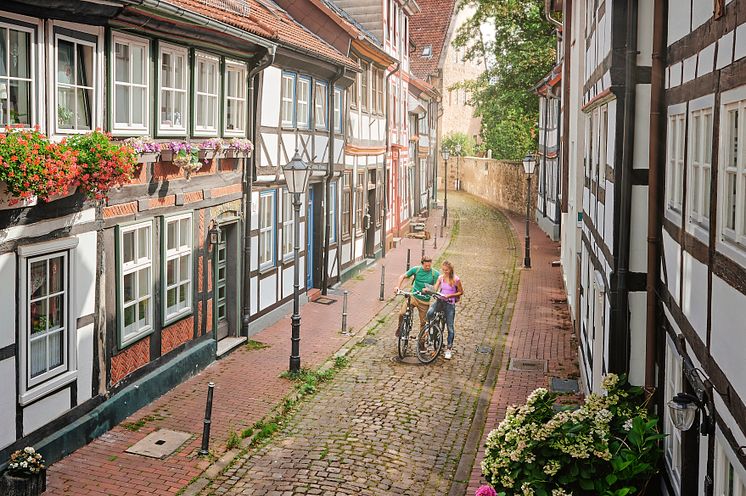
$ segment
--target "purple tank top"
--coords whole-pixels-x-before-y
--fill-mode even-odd
[[[459,280],[458,276],[454,276],[454,285],[449,284],[444,276],[441,276],[441,280],[440,293],[445,296],[454,294],[458,292],[458,284]],[[447,301],[452,304],[456,304],[456,298],[451,296]]]

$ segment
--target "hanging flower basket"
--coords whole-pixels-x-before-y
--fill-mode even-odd
[[[78,186],[77,184],[69,187],[67,191],[52,195],[46,200],[47,203],[65,198],[73,195],[77,192]]]
[[[193,160],[191,156],[186,157],[178,157],[173,160],[173,164],[179,167],[182,171],[187,181],[190,180],[191,175],[201,169],[202,165],[200,161]]]
[[[80,174],[79,178],[81,191],[86,194],[89,199],[98,200],[106,199],[110,190],[128,184],[134,176],[137,163],[137,157],[135,151],[130,145],[112,140],[110,134],[96,130],[88,134],[71,136],[67,141],[68,146],[77,153],[77,162],[80,168]]]
[[[221,151],[216,149],[209,149],[201,148],[198,154],[199,160],[204,161],[208,161],[216,158],[220,158],[222,155]]]

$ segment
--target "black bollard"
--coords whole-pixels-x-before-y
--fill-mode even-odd
[[[343,297],[342,318],[342,334],[347,334],[347,318],[348,296],[348,292],[346,289],[343,293]]]
[[[421,258],[424,258],[425,254],[425,240],[426,239],[422,238],[421,243]]]
[[[211,423],[211,414],[213,401],[214,383],[210,382],[208,385],[208,390],[206,407],[201,448],[198,454],[204,456],[209,454],[209,442]]]
[[[407,272],[410,268],[411,264],[410,263],[411,255],[411,251],[408,247],[407,251],[406,268]]]
[[[383,264],[381,267],[381,277],[380,286],[379,301],[384,301],[385,283],[385,267]]]

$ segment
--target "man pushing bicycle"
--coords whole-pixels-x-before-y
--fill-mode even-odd
[[[416,266],[411,268],[400,276],[394,292],[397,294],[405,279],[413,278],[412,297],[405,301],[399,313],[399,323],[396,330],[396,336],[399,337],[402,320],[407,311],[408,304],[410,304],[418,310],[419,321],[420,325],[420,332],[424,327],[427,320],[426,314],[429,308],[431,296],[425,292],[426,286],[434,286],[438,280],[440,273],[436,270],[432,268],[432,259],[427,256],[423,256],[421,260],[421,265]]]

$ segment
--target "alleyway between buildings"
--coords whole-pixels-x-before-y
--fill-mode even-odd
[[[197,494],[264,495],[303,494],[376,495],[471,495],[479,482],[481,450],[488,429],[496,425],[508,404],[521,403],[533,388],[548,385],[549,376],[566,377],[576,375],[575,354],[559,269],[550,263],[559,257],[558,247],[536,229],[532,230],[533,270],[520,271],[522,244],[515,242],[520,220],[507,217],[472,197],[457,194],[448,199],[454,238],[444,253],[450,237],[438,238],[438,250],[428,240],[426,253],[451,260],[464,283],[466,293],[458,310],[454,360],[440,359],[428,366],[402,364],[392,358],[396,356],[394,332],[399,301],[391,299],[395,280],[405,268],[407,247],[411,250],[413,265],[420,258],[421,242],[408,239],[386,256],[386,301],[379,302],[380,262],[340,288],[350,291],[350,324],[354,337],[340,334],[341,299],[330,305],[309,303],[302,308],[301,353],[304,368],[316,368],[341,348],[348,351],[348,365],[285,416],[285,422],[267,444],[259,448],[233,452],[240,456],[222,473],[213,467],[210,481],[198,477],[225,451],[229,433],[242,431],[268,415],[294,390],[292,382],[279,376],[288,366],[290,325],[286,318],[251,338],[268,346],[239,349],[140,411],[103,436],[50,468],[48,495],[134,495]],[[161,427],[193,435],[176,453],[161,460],[124,452],[127,448]],[[211,459],[198,457],[207,382],[216,383]],[[510,356],[547,360],[548,369],[531,372],[507,371]],[[428,229],[435,232],[441,210],[428,221]]]

